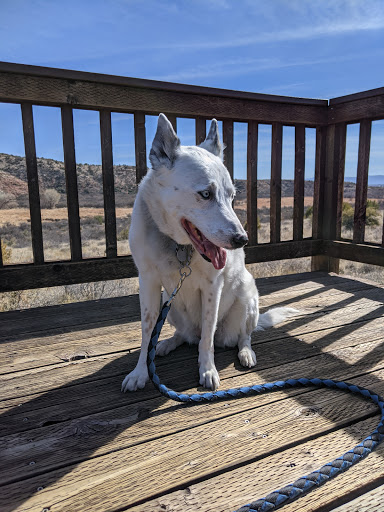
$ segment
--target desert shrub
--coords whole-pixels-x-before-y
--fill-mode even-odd
[[[96,223],[100,225],[104,224],[104,217],[101,215],[97,215],[93,217],[95,218],[94,219]]]
[[[366,215],[366,219],[365,224],[368,226],[378,226],[380,223],[380,216],[379,205],[376,201],[372,200],[367,201]],[[351,204],[347,203],[343,203],[342,216],[342,225],[347,229],[353,230],[354,220],[354,209]]]
[[[353,229],[354,219],[354,209],[351,204],[344,202],[342,208],[342,226],[346,228],[347,229],[351,230]]]
[[[313,205],[312,205],[308,207],[305,211],[304,217],[308,219],[308,218],[312,218],[313,214]]]
[[[368,208],[370,208],[375,209],[373,210],[379,211],[379,203],[376,201],[368,198],[366,206],[368,210]]]
[[[0,209],[11,208],[16,206],[17,205],[15,197],[11,194],[0,191]]]
[[[366,216],[366,225],[369,226],[376,226],[380,225],[380,213],[379,204],[377,201],[368,199],[367,201]]]
[[[1,245],[1,250],[2,260],[4,264],[10,263],[12,251],[10,247],[3,241],[0,241]]]
[[[128,227],[124,227],[117,235],[117,241],[124,241],[128,239],[129,228]]]
[[[56,207],[60,199],[60,194],[57,190],[53,189],[46,189],[43,193],[41,199],[42,207],[48,209],[52,209]]]

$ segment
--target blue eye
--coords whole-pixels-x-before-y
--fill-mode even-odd
[[[205,190],[200,192],[199,193],[203,199],[207,200],[210,199],[211,195],[211,192],[209,190]]]

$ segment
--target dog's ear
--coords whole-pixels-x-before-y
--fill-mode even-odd
[[[176,155],[176,153],[180,145],[180,141],[175,132],[170,122],[164,114],[160,114],[158,120],[157,130],[153,141],[149,156],[150,161],[153,169],[157,169],[164,166],[169,169],[172,168]]]
[[[210,129],[208,134],[204,142],[200,144],[200,146],[210,152],[219,157],[223,160],[223,148],[220,139],[218,125],[217,120],[213,119],[211,123]]]

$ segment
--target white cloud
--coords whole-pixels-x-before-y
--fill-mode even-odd
[[[310,66],[349,61],[356,61],[359,57],[357,54],[313,59],[305,59],[288,61],[277,58],[264,59],[242,58],[231,60],[224,60],[192,67],[190,65],[187,69],[176,71],[175,73],[154,77],[155,79],[169,81],[183,81],[198,78],[204,78],[211,77],[245,75],[257,72],[276,69],[305,66]]]

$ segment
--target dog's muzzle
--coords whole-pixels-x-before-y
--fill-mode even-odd
[[[248,244],[249,240],[247,236],[246,235],[238,234],[237,234],[232,237],[231,242],[232,247],[236,249],[236,248],[240,248]]]

